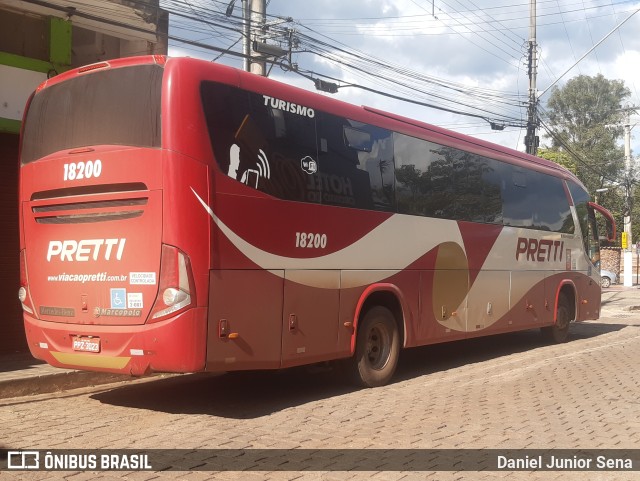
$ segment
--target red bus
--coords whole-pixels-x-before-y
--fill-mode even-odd
[[[221,65],[195,59],[152,56],[102,62],[61,74],[44,82],[32,96],[25,115],[20,152],[21,299],[28,342],[32,355],[55,366],[141,375],[153,371],[179,372],[272,369],[337,360],[364,386],[381,385],[391,380],[401,348],[540,327],[554,341],[565,341],[570,322],[598,318],[600,311],[596,210],[612,222],[611,214],[592,203],[579,179],[554,163],[377,109],[358,107]]]

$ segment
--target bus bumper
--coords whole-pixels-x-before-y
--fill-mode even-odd
[[[207,334],[207,322],[206,308],[193,308],[172,318],[159,322],[140,325],[124,325],[102,326],[82,324],[71,324],[42,321],[25,314],[24,318],[25,330],[30,351],[34,357],[45,361],[53,366],[64,368],[117,373],[138,376],[153,372],[194,372],[203,370],[205,366]],[[92,341],[93,346],[98,346],[98,352],[86,352],[74,350],[75,339],[86,339]]]

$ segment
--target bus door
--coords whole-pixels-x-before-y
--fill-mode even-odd
[[[612,214],[606,209],[595,203],[587,202],[587,233],[582,233],[586,238],[584,242],[589,280],[584,282],[588,284],[582,297],[579,307],[579,319],[596,319],[599,317],[601,305],[601,287],[600,280],[595,276],[601,266],[600,261],[600,239],[598,225],[596,217],[596,211],[604,218],[605,236],[602,237],[609,242],[615,242],[616,238],[616,226]]]

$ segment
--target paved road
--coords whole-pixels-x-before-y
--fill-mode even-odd
[[[602,320],[573,326],[571,341],[563,345],[545,346],[536,331],[417,349],[404,354],[394,384],[373,390],[355,390],[337,382],[333,372],[288,371],[268,374],[191,375],[82,389],[56,394],[0,400],[0,444],[9,449],[190,448],[401,448],[413,449],[466,448],[518,449],[539,448],[631,449],[640,447],[640,312],[630,311],[612,293]],[[34,480],[66,478],[73,481],[122,479],[245,480],[365,480],[471,480],[500,479],[627,480],[640,479],[640,472],[482,472],[302,472],[169,472],[3,473],[1,478]]]

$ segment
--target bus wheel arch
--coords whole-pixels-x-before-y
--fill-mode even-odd
[[[542,328],[542,334],[546,341],[554,343],[561,343],[566,342],[568,338],[569,328],[570,324],[575,321],[577,312],[576,303],[576,296],[575,285],[568,281],[561,284],[556,295],[554,313],[554,321],[553,325]]]
[[[391,380],[398,363],[400,350],[404,343],[404,316],[401,302],[395,292],[383,289],[371,292],[362,298],[356,313],[355,327],[352,339],[352,357],[348,360],[347,371],[352,381],[364,387],[378,387],[386,384]]]

